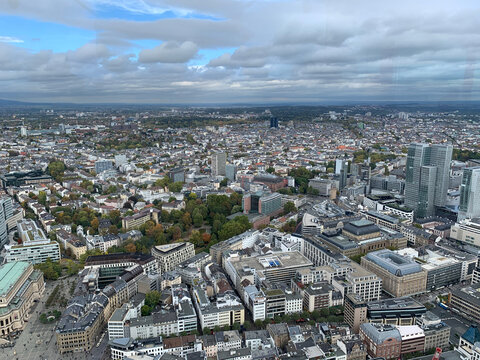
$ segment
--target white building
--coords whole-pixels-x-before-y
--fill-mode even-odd
[[[193,243],[188,242],[182,242],[180,243],[175,243],[164,245],[156,246],[152,248],[152,254],[155,258],[158,264],[159,270],[163,273],[174,270],[177,265],[191,258],[195,255],[195,251]]]
[[[479,217],[474,219],[468,219],[462,220],[451,227],[451,232],[450,234],[451,238],[455,239],[466,244],[472,245],[480,248],[480,221]]]
[[[36,223],[31,220],[23,220],[17,223],[18,232],[21,240],[21,244],[15,245],[6,245],[5,248],[7,252],[5,257],[7,262],[18,261],[26,261],[35,264],[42,263],[49,259],[56,261],[60,260],[60,248],[58,243],[47,238],[41,229],[37,227]]]

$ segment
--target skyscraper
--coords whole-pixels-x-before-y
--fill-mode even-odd
[[[226,176],[226,153],[224,152],[220,152],[212,154],[211,163],[211,170],[212,176]]]
[[[458,217],[458,221],[463,220],[467,218],[471,219],[473,218],[480,217],[480,166],[476,166],[478,167],[465,168],[463,173],[462,182],[460,186],[460,201]]]
[[[408,151],[406,169],[405,194],[405,205],[413,209],[415,213],[415,217],[421,218],[435,215],[435,207],[442,207],[445,205],[449,178],[448,176],[453,149],[452,145],[439,145],[417,144],[409,145]]]
[[[276,117],[272,117],[270,120],[270,127],[273,128],[278,128],[278,119]]]
[[[231,181],[235,181],[236,177],[237,169],[236,165],[232,164],[227,164],[226,167],[226,177]]]
[[[12,199],[8,196],[4,196],[0,198],[0,250],[7,243],[8,239],[8,232],[7,221],[13,214],[13,210]]]

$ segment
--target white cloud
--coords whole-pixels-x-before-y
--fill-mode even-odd
[[[0,42],[7,43],[23,43],[24,41],[15,37],[5,36],[0,36]]]

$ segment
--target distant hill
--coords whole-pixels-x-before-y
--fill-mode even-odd
[[[33,103],[18,101],[10,100],[0,99],[0,106],[8,106],[15,105],[13,106],[24,105],[31,105],[35,103]]]

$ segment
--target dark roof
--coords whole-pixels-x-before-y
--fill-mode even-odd
[[[362,220],[358,220],[347,223],[344,227],[343,230],[348,232],[357,236],[360,236],[378,232],[380,231],[379,227],[372,222],[367,220],[361,219]]]
[[[467,330],[462,336],[463,339],[467,341],[472,345],[480,341],[480,332],[477,325],[471,325]]]
[[[100,265],[105,264],[126,262],[127,261],[136,263],[142,265],[155,260],[152,255],[136,253],[131,254],[129,253],[116,253],[112,254],[98,255],[89,256],[85,262],[85,266]]]

